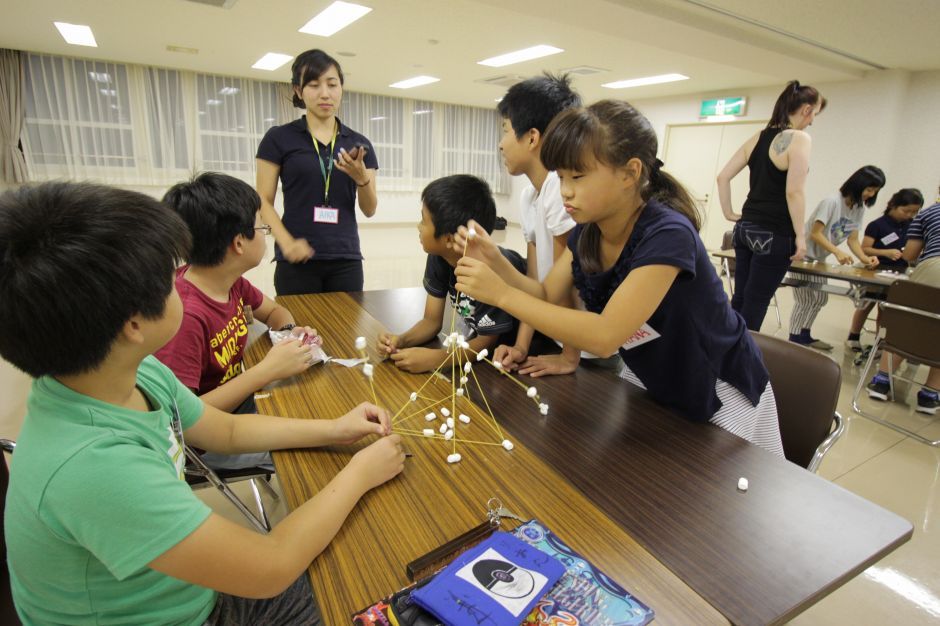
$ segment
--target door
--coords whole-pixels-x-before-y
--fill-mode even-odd
[[[723,232],[731,229],[733,224],[724,218],[719,203],[716,180],[717,174],[738,148],[750,137],[765,127],[766,122],[724,123],[710,123],[668,126],[664,154],[665,170],[672,174],[684,184],[699,204],[703,219],[700,235],[707,249],[720,249]],[[748,171],[746,167],[731,183],[731,196],[733,209],[739,213],[749,188]]]

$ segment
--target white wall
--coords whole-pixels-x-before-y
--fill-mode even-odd
[[[935,199],[940,178],[940,158],[936,155],[940,144],[940,117],[937,113],[937,103],[940,99],[940,71],[910,73],[905,71],[888,70],[869,73],[859,81],[814,84],[828,100],[828,106],[809,130],[813,138],[813,149],[807,188],[808,210],[812,209],[820,198],[838,189],[849,175],[863,165],[874,164],[886,171],[887,182],[875,208],[869,211],[869,218],[878,217],[891,193],[903,187],[919,187],[928,203]],[[768,88],[740,89],[717,93],[703,93],[676,97],[633,101],[634,105],[649,118],[660,138],[661,149],[667,124],[698,122],[700,100],[726,96],[744,96],[748,98],[748,115],[740,119],[760,120],[769,118],[775,101],[783,86]],[[739,208],[744,198],[733,198],[735,207]]]

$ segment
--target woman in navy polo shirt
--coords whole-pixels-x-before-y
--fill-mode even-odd
[[[472,297],[498,307],[561,342],[602,356],[618,352],[625,363],[623,378],[646,389],[653,399],[692,421],[711,422],[778,455],[783,456],[775,400],[761,355],[741,316],[733,310],[698,233],[700,223],[697,207],[687,191],[671,176],[659,168],[656,134],[648,120],[626,102],[605,100],[584,109],[569,109],[554,119],[544,135],[541,158],[545,167],[558,173],[564,207],[577,224],[569,236],[568,247],[541,284],[521,274],[505,261],[481,228],[456,268],[457,288]],[[566,300],[576,286],[587,311],[571,309],[555,304]],[[462,228],[454,244],[462,251],[467,231]]]
[[[904,188],[895,193],[889,200],[883,216],[874,220],[866,227],[861,245],[864,254],[880,257],[879,269],[904,273],[909,264],[901,257],[907,240],[907,231],[912,219],[923,206],[924,200],[920,190],[912,188]],[[871,301],[861,304],[855,311],[846,343],[846,347],[855,352],[861,352],[863,348],[860,342],[861,330],[875,303]]]
[[[275,288],[279,295],[341,291],[361,291],[363,287],[362,259],[355,210],[357,195],[359,208],[366,217],[374,216],[377,204],[375,175],[378,165],[373,146],[367,138],[344,125],[336,115],[342,99],[344,78],[339,63],[321,50],[315,49],[299,54],[292,67],[293,104],[306,110],[304,116],[291,123],[269,129],[260,143],[257,153],[257,190],[262,199],[261,218],[271,226],[275,241]],[[279,177],[284,193],[283,221],[273,207]]]

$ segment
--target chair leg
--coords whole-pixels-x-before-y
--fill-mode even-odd
[[[209,483],[214,487],[227,499],[234,505],[239,512],[243,514],[252,526],[261,533],[266,533],[270,531],[270,526],[266,518],[260,519],[253,513],[245,505],[229,486],[228,484],[221,480],[218,476],[201,458],[198,454],[193,451],[187,446],[184,451],[190,461],[201,475],[205,476]]]
[[[252,477],[249,481],[253,496],[258,512],[258,518],[262,523],[266,529],[270,530],[271,526],[257,485],[257,479]]]
[[[879,338],[872,348],[871,352],[864,368],[860,375],[859,381],[852,398],[852,405],[854,412],[861,416],[905,435],[911,438],[931,446],[940,447],[940,439],[934,440],[930,440],[915,432],[897,425],[876,415],[864,412],[860,407],[858,401],[860,394],[866,383],[871,368],[876,358],[879,346],[883,344],[883,339]],[[889,383],[891,386],[891,397],[894,398],[893,381],[894,376],[893,371],[889,373]],[[893,358],[889,351],[889,366],[893,366]]]
[[[782,322],[779,305],[776,294],[774,294],[773,298],[773,302],[775,310],[776,317],[778,325],[778,331],[782,329]]]
[[[271,477],[269,476],[265,476],[260,483],[269,496],[276,501],[280,501],[280,497],[277,491],[270,483]]]
[[[729,291],[731,296],[734,297],[734,278],[730,271],[729,263],[727,259],[722,259],[722,268],[723,266],[725,276],[727,276],[729,285]]]
[[[832,431],[817,448],[807,468],[811,472],[816,473],[824,456],[832,446],[844,434],[844,421],[841,415],[836,411],[833,416],[835,427]]]

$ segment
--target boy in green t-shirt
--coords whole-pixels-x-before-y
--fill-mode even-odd
[[[11,471],[4,523],[14,600],[23,623],[240,623],[316,623],[318,618],[304,570],[329,543],[361,496],[401,472],[404,458],[398,435],[390,435],[388,413],[367,403],[332,421],[231,415],[203,403],[150,354],[175,335],[183,312],[174,285],[174,269],[189,247],[189,229],[172,211],[143,194],[90,184],[50,183],[12,191],[0,196],[0,300],[9,304],[0,333],[0,355],[35,378]],[[268,535],[259,535],[215,514],[192,493],[183,479],[183,443],[225,454],[353,442],[373,433],[382,437],[358,452],[322,491],[292,513]]]

